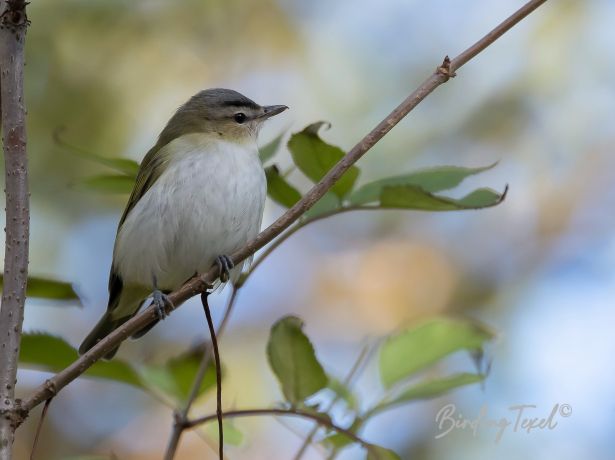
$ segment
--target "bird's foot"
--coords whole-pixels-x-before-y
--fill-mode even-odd
[[[223,282],[227,282],[230,278],[230,270],[234,267],[234,263],[230,257],[226,255],[221,255],[216,258],[216,263],[218,267],[220,280]]]
[[[153,301],[155,308],[156,315],[158,320],[164,320],[168,316],[166,312],[166,306],[174,307],[168,296],[161,291],[157,289],[153,291]]]

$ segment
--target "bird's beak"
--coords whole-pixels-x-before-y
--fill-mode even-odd
[[[273,105],[271,106],[264,106],[264,113],[257,118],[263,119],[266,119],[276,115],[288,109],[288,107],[284,105]]]

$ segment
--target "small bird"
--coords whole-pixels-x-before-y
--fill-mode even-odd
[[[235,282],[241,273],[242,266],[233,267],[228,255],[257,236],[261,224],[266,194],[266,178],[258,155],[257,136],[264,121],[288,108],[284,105],[261,106],[236,91],[216,88],[204,90],[196,94],[177,110],[160,134],[157,142],[148,152],[141,163],[133,190],[118,225],[109,280],[109,300],[106,312],[80,346],[79,353],[83,354],[103,338],[135,315],[145,300],[152,294],[159,318],[163,320],[166,296],[196,274],[206,271],[216,262],[220,268],[221,279]],[[117,351],[117,347],[106,355],[105,359],[111,359]],[[141,336],[156,322],[134,335]]]

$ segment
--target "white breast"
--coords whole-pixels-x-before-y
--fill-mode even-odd
[[[117,237],[114,253],[114,265],[125,283],[151,286],[154,276],[160,289],[175,289],[197,272],[207,271],[218,255],[231,253],[256,236],[260,228],[266,193],[266,181],[255,144],[245,145],[223,141],[201,134],[190,134],[176,139],[163,148],[173,150],[172,159],[167,169],[139,201],[127,216]]]

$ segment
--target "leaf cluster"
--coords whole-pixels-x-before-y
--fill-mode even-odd
[[[345,420],[349,420],[347,429],[357,436],[374,416],[398,406],[441,396],[457,388],[484,381],[486,370],[476,372],[465,372],[439,377],[426,377],[425,373],[433,375],[434,371],[444,359],[460,351],[470,352],[472,356],[482,356],[484,346],[495,336],[490,330],[480,324],[465,320],[442,317],[434,318],[385,338],[379,347],[377,356],[382,392],[379,400],[368,407],[362,407],[359,395],[353,391],[350,384],[326,372],[318,359],[313,345],[303,330],[303,322],[296,316],[286,316],[272,326],[267,347],[267,354],[270,365],[280,385],[286,403],[289,407],[312,410],[327,418],[333,418],[334,405],[314,403],[319,397],[329,394],[329,398],[340,402],[334,410],[339,414],[341,404]],[[335,454],[355,441],[342,432],[326,432],[319,442]],[[366,452],[366,459],[376,458],[374,452],[378,452],[380,459],[399,458],[394,452],[376,445],[374,451]],[[324,413],[322,407],[328,407]]]
[[[305,332],[302,320],[294,316],[287,316],[275,323],[271,329],[266,351],[270,366],[278,380],[284,399],[283,405],[291,410],[312,411],[324,420],[333,420],[332,411],[341,405],[348,425],[346,430],[357,436],[373,417],[392,408],[420,400],[438,397],[459,387],[480,382],[485,378],[485,369],[430,378],[441,361],[462,350],[483,357],[483,347],[494,335],[485,327],[469,321],[447,318],[435,318],[385,338],[378,348],[378,359],[382,395],[376,403],[364,408],[349,381],[326,372]],[[419,170],[358,185],[361,172],[359,166],[351,166],[334,185],[295,225],[294,230],[316,220],[350,210],[397,209],[435,211],[479,209],[497,205],[505,198],[506,190],[502,193],[486,188],[479,188],[458,199],[441,193],[459,186],[466,178],[494,168],[494,164],[483,167],[442,166]],[[288,178],[296,169],[313,183],[319,182],[344,156],[343,150],[322,140],[320,132],[326,123],[317,122],[290,136],[286,144],[294,165],[290,171],[283,174],[275,164],[269,164],[283,144],[284,132],[260,150],[260,158],[265,167],[269,198],[286,208],[293,207],[302,197],[302,193]],[[180,407],[187,400],[207,343],[159,365],[139,364],[116,359],[110,362],[97,362],[84,373],[85,377],[101,378],[127,384],[146,392],[172,407]],[[22,366],[53,372],[62,370],[78,358],[78,352],[62,338],[39,332],[23,334],[20,358]],[[107,193],[131,193],[139,165],[127,158],[109,158],[89,153],[58,139],[59,144],[83,158],[95,162],[114,171],[83,179],[79,185],[87,189]],[[32,276],[28,281],[28,296],[64,301],[79,301],[70,283]],[[328,429],[318,441],[331,452],[330,458],[355,441],[342,432],[335,432]],[[367,459],[396,459],[398,454],[386,448],[365,443]],[[198,396],[206,394],[215,387],[215,372],[210,365],[198,391]],[[243,435],[226,420],[225,432],[234,434],[226,439],[241,442]],[[281,242],[293,232],[292,228],[280,237]],[[328,395],[330,404],[322,405],[323,396]]]

